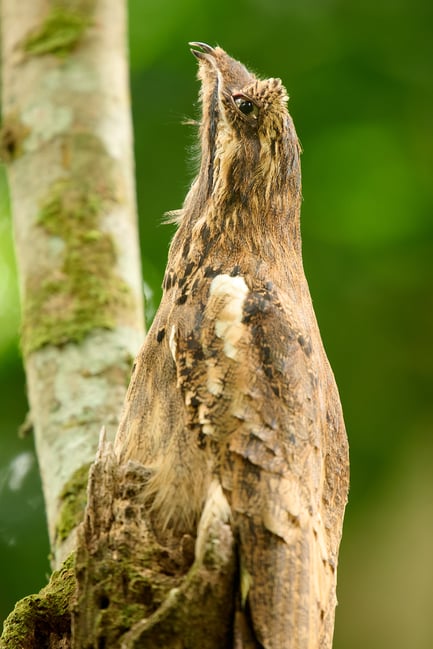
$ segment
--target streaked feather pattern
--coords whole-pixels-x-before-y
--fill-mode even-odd
[[[239,549],[239,597],[254,641],[267,649],[328,649],[332,644],[337,559],[348,486],[347,442],[337,389],[320,338],[302,265],[299,225],[301,194],[298,140],[287,107],[287,94],[279,79],[259,80],[221,49],[193,43],[199,63],[199,77],[202,83],[201,162],[199,173],[178,215],[179,227],[171,245],[165,278],[162,302],[136,363],[116,441],[116,449],[121,460],[136,459],[147,466],[150,475],[146,493],[156,532],[165,538],[197,533],[206,499],[219,494],[227,502]]]

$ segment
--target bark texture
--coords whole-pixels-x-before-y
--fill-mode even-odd
[[[185,536],[177,546],[165,547],[158,543],[148,523],[142,492],[148,476],[143,466],[138,463],[119,464],[109,443],[102,439],[96,462],[92,468],[89,486],[89,501],[84,522],[79,530],[76,563],[77,590],[72,618],[72,648],[77,649],[88,647],[120,647],[127,649],[146,647],[218,649],[229,645],[230,633],[233,611],[233,587],[235,564],[234,541],[229,522],[220,511],[215,500],[204,517],[195,548],[193,538]]]
[[[127,61],[125,3],[114,0],[36,0],[24,3],[13,0],[2,0],[3,98],[2,153],[7,162],[22,301],[22,343],[33,426],[44,491],[54,566],[58,567],[73,545],[73,531],[82,517],[89,466],[94,457],[102,424],[111,435],[115,432],[133,358],[144,335],[141,277],[137,237]]]

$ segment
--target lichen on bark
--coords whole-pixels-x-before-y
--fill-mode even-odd
[[[43,266],[35,273],[27,277],[24,294],[22,337],[23,352],[27,354],[47,344],[61,345],[67,342],[78,342],[94,328],[114,329],[118,322],[118,316],[133,310],[133,297],[127,284],[116,272],[117,251],[111,234],[101,228],[101,220],[107,210],[122,198],[115,175],[115,165],[96,136],[83,133],[64,137],[63,147],[69,173],[52,184],[41,205],[37,220],[37,226],[44,229],[47,235],[57,240],[62,250],[62,264],[47,275]]]

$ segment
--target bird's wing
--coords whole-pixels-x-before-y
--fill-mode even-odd
[[[257,638],[266,649],[318,647],[319,627],[333,590],[333,566],[329,558],[321,513],[324,472],[321,423],[319,419],[320,395],[312,360],[311,342],[280,294],[270,284],[251,292],[242,277],[219,275],[213,279],[200,326],[200,344],[189,342],[195,348],[195,380],[184,382],[186,402],[200,424],[202,444],[213,458],[214,472],[219,478],[231,508],[233,520],[240,547],[241,595]]]
[[[196,383],[197,360],[195,356],[194,337],[190,334],[195,310],[174,304],[172,299],[163,298],[157,314],[136,360],[115,442],[115,449],[121,462],[136,460],[145,465],[149,473],[143,496],[149,504],[155,533],[164,543],[170,535],[194,534],[204,501],[211,475],[197,441],[199,429],[188,416],[183,390],[179,389],[186,375],[185,365],[189,365],[188,376],[190,382]]]

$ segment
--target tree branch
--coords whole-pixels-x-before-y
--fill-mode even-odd
[[[72,625],[73,648],[78,649],[88,646],[122,647],[126,649],[142,647],[179,647],[179,637],[184,638],[184,646],[200,649],[215,649],[228,646],[233,612],[233,584],[235,568],[234,541],[228,518],[221,511],[215,499],[203,516],[196,545],[191,537],[184,537],[179,547],[165,547],[158,542],[151,529],[142,496],[143,487],[148,476],[144,467],[138,463],[118,464],[111,445],[102,438],[97,458],[92,468],[89,483],[89,500],[83,525],[79,529],[75,571],[78,583]]]
[[[58,567],[73,545],[73,530],[81,519],[89,465],[95,454],[99,429],[105,424],[110,436],[115,433],[133,358],[144,335],[141,279],[136,224],[126,46],[125,4],[114,0],[78,0],[74,2],[39,0],[24,5],[13,0],[2,0],[3,91],[3,156],[7,158],[22,301],[22,341],[32,419],[43,485],[54,566]]]

